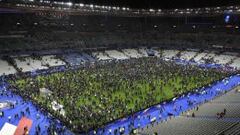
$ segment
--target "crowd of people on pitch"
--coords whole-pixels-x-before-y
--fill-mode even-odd
[[[77,70],[66,71],[52,74],[33,77],[25,76],[15,76],[11,78],[11,89],[16,93],[20,95],[25,99],[31,100],[39,106],[59,119],[68,126],[72,131],[79,132],[102,127],[107,123],[127,116],[141,110],[152,106],[161,102],[169,100],[182,94],[203,86],[207,85],[230,75],[230,73],[216,69],[211,69],[201,68],[191,65],[181,65],[168,61],[164,61],[158,58],[151,58],[144,58],[107,62],[109,63],[99,62]],[[63,105],[64,115],[59,112],[62,110],[54,111],[51,105],[53,101]],[[51,93],[41,93],[40,91],[41,87],[47,89]]]

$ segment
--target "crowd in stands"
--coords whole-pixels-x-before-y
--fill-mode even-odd
[[[234,48],[238,49],[238,43],[240,42],[238,36],[236,35],[219,34],[215,33],[211,34],[211,33],[202,34],[198,33],[171,33],[173,34],[155,32],[147,34],[141,33],[140,32],[136,33],[118,33],[110,32],[104,33],[100,32],[98,33],[82,32],[69,33],[71,32],[66,33],[48,32],[49,35],[42,39],[39,39],[37,35],[40,34],[39,37],[43,37],[41,33],[36,33],[35,36],[30,37],[14,38],[0,38],[1,46],[0,44],[1,51],[24,50],[37,50],[67,48],[82,48],[80,49],[89,48],[98,48],[102,47],[111,48],[124,48],[144,46],[154,46],[158,47],[175,46],[179,46],[189,48],[195,48],[196,46],[203,49],[213,48],[213,45],[218,45],[224,47],[230,48]],[[215,37],[216,34],[219,37]]]

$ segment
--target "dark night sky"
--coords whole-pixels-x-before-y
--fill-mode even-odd
[[[236,5],[236,4],[240,5],[240,1],[238,0],[71,0],[72,2],[89,4],[108,5],[120,6],[122,7],[124,6],[132,8],[187,8],[196,7],[217,6]],[[61,1],[71,1],[69,0],[58,0]]]

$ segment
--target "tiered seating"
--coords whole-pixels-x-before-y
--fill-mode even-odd
[[[0,59],[0,75],[4,75],[5,73],[5,75],[14,74],[16,73],[16,71],[14,67],[9,65],[10,64],[6,63],[8,62]]]
[[[223,54],[227,55],[238,56],[238,53],[234,52],[224,52]]]
[[[17,67],[24,72],[39,70],[44,69],[49,69],[47,68],[52,67],[66,65],[66,63],[60,59],[58,58],[54,55],[48,55],[46,56],[40,56],[36,58],[31,57],[31,56],[24,57],[20,56],[22,57],[17,57],[13,58],[16,63]]]
[[[227,118],[238,118],[240,116],[240,112],[239,110],[240,106],[240,102],[238,103],[227,103],[229,102],[223,103],[225,102],[217,103],[218,102],[214,103],[214,102],[211,104],[207,104],[201,107],[202,108],[197,111],[194,111],[194,112],[197,117],[201,117],[205,118],[206,117],[210,117],[217,118],[216,114],[222,112],[224,108],[227,109],[227,112],[225,116]]]
[[[123,49],[123,51],[122,49],[123,53],[131,58],[138,58],[142,57],[142,55],[138,53],[138,51],[134,49]]]
[[[50,55],[46,56],[42,56],[42,63],[45,65],[47,65],[51,67],[59,66],[66,65],[66,63],[60,59],[58,58],[54,55]]]
[[[95,57],[99,60],[110,60],[114,58],[111,58],[108,56],[103,52],[94,52],[92,53],[93,57]]]
[[[214,57],[214,61],[219,64],[226,64],[232,60],[233,59],[237,57],[235,56],[228,55],[222,54]]]
[[[198,52],[189,51],[185,51],[181,53],[181,57],[180,58],[188,61],[193,58],[196,54]]]
[[[208,54],[205,52],[201,53],[200,53],[193,59],[194,61],[202,63],[203,62],[202,59]]]
[[[163,53],[163,57],[169,59],[171,59],[176,56],[179,52],[178,50],[164,50]]]
[[[239,102],[240,97],[240,93],[237,93],[233,90],[225,95],[221,96],[209,103],[203,104],[198,111],[191,111],[190,114],[193,112],[195,113],[196,117],[200,117],[205,118],[205,117],[210,118],[210,117],[215,118],[217,118],[216,114],[222,112],[223,112],[224,108],[228,111],[224,117],[225,118],[240,118],[240,100]]]
[[[235,125],[231,128],[223,133],[225,134],[223,135],[233,135],[240,134],[240,124],[237,124]]]
[[[30,57],[23,57],[19,58],[14,58],[14,60],[16,63],[17,67],[23,71],[24,72],[32,71],[42,69],[48,69],[48,67],[44,66],[44,62],[43,64],[42,60],[38,59],[34,59]]]
[[[93,57],[86,53],[82,53],[83,58],[88,61],[92,62],[96,61],[95,60]]]
[[[158,51],[154,49],[147,49],[147,50],[148,55],[152,54],[150,55],[154,54],[154,56],[160,57],[160,51]]]
[[[238,69],[240,69],[240,58],[237,58],[237,60],[236,58],[230,66],[234,67]]]
[[[63,55],[64,58],[66,62],[68,62],[71,66],[78,65],[80,65],[83,61],[84,63],[84,60],[80,54],[78,53],[70,53],[72,54],[67,54]]]
[[[214,52],[210,52],[203,58],[206,59],[211,59],[215,57],[216,55],[216,53]]]
[[[146,49],[139,49],[138,51],[140,55],[141,53],[142,57],[148,57],[148,53],[147,53]]]
[[[188,112],[183,113],[181,116],[175,118],[169,119],[166,121],[161,122],[157,123],[156,122],[152,125],[148,125],[148,127],[144,127],[143,129],[138,129],[138,134],[142,135],[146,135],[156,133],[154,132],[159,133],[165,135],[193,135],[197,134],[201,135],[216,134],[221,135],[219,134],[230,135],[235,135],[240,133],[240,123],[239,125],[240,119],[240,100],[239,102],[240,97],[240,93],[235,90],[240,90],[240,86],[238,86],[238,87],[222,96],[218,97],[211,101],[207,103],[200,105],[198,110],[194,109]],[[225,108],[226,110],[226,114],[221,118],[217,118],[217,113],[225,112],[224,111]],[[195,117],[192,117],[187,115],[189,112],[190,116],[194,111]]]
[[[142,131],[140,128],[139,133],[141,135],[149,135],[155,133],[155,132],[164,135],[198,135],[196,134],[203,135],[212,135],[217,133],[223,130],[224,129],[226,129],[235,123],[236,122],[228,122],[220,121],[216,119],[211,120],[207,120],[194,118],[180,117],[182,116],[175,118],[162,123],[156,124],[153,126],[149,125],[148,128],[144,128]]]
[[[212,103],[240,103],[240,99],[239,101],[240,97],[240,93],[239,92],[235,92],[236,89],[240,89],[240,86],[234,90],[229,92],[224,95],[213,100]]]
[[[106,54],[115,59],[121,60],[125,59],[129,59],[129,57],[128,57],[124,54],[123,53],[116,50],[109,50],[104,52],[106,53]]]

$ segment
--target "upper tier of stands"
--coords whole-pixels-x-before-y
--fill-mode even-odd
[[[220,46],[234,48],[239,48],[239,44],[240,40],[239,35],[239,21],[238,19],[234,22],[225,23],[223,17],[218,15],[212,16],[189,16],[171,17],[167,16],[157,17],[135,17],[92,15],[64,15],[64,13],[17,13],[2,13],[0,16],[1,20],[0,21],[0,52],[5,51],[28,50],[34,50],[64,48],[79,48],[84,49],[105,47],[110,48],[131,48],[145,46],[154,46],[158,47],[167,46],[179,46],[189,48],[197,47],[207,49],[215,45]],[[238,14],[235,18],[239,18]]]

